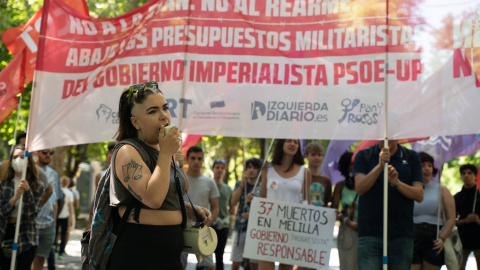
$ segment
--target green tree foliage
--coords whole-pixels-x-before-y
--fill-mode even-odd
[[[199,145],[202,145],[206,153],[206,173],[211,175],[211,166],[216,158],[227,160],[228,170],[225,181],[231,184],[240,179],[243,171],[243,161],[252,157],[263,158],[271,140],[246,138],[247,139],[218,136],[205,137]],[[94,160],[106,160],[107,143],[96,143],[94,144],[59,147],[56,151],[52,165],[61,175],[74,176],[80,162],[86,162]],[[8,29],[25,24],[43,5],[43,0],[0,0],[0,33]],[[136,8],[148,2],[147,0],[86,0],[91,16],[95,18],[103,18],[119,16]],[[455,159],[448,162],[445,166],[442,180],[451,190],[453,194],[460,190],[462,184],[458,170],[458,167],[462,164],[470,163],[478,165],[480,161],[480,155],[477,151],[475,155]],[[14,143],[14,134],[18,113],[16,109],[0,126],[0,159],[7,159],[11,147]],[[21,104],[21,115],[18,127],[18,131],[24,131],[23,125],[27,126],[29,113],[31,90],[31,84],[26,86]],[[0,49],[0,69],[7,65],[13,57],[2,43]],[[408,7],[414,7],[414,1],[406,1]],[[327,148],[330,141],[325,140],[320,142]],[[268,156],[270,161],[272,150]],[[245,154],[243,149],[245,144]]]
[[[447,186],[453,195],[460,191],[463,185],[460,175],[459,169],[461,165],[470,164],[477,166],[479,166],[480,162],[480,151],[477,151],[476,153],[469,156],[465,156],[453,159],[448,162],[444,165],[444,169],[441,180],[443,184]]]
[[[51,166],[61,175],[74,176],[81,162],[88,162],[94,160],[105,160],[107,149],[107,143],[95,143],[96,144],[70,146],[57,148]],[[43,0],[0,0],[0,32],[4,32],[7,29],[25,24],[43,5]],[[15,143],[14,134],[16,125],[19,132],[25,131],[28,121],[32,83],[25,87],[21,104],[21,116],[17,127],[17,119],[18,111],[14,110],[10,116],[0,125],[0,159],[7,159],[9,156],[10,148]],[[123,0],[86,0],[89,9],[90,15],[95,18],[102,18],[119,16],[136,8],[149,1],[146,0],[135,0],[131,1]],[[2,42],[0,49],[0,69],[3,69],[13,58]]]
[[[251,138],[241,138],[217,136],[204,136],[202,141],[197,144],[204,149],[205,155],[205,175],[214,176],[211,170],[213,164],[216,159],[221,159],[226,161],[227,167],[227,172],[225,178],[225,182],[232,186],[233,186],[235,182],[241,179],[244,168],[244,161],[252,157],[261,158],[261,153],[260,140]]]

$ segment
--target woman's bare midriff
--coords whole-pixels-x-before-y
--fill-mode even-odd
[[[139,217],[139,224],[148,225],[177,225],[181,224],[182,220],[182,215],[180,210],[172,211],[161,210],[141,209]],[[126,210],[126,206],[120,206],[118,210],[121,218]],[[135,220],[131,220],[126,221],[130,223],[138,224]]]

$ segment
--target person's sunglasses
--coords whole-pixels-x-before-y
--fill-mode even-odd
[[[225,160],[221,159],[217,159],[216,158],[215,163],[225,163]]]
[[[137,95],[142,96],[145,88],[154,88],[158,89],[158,83],[154,81],[150,82],[145,82],[147,83],[133,85],[129,87],[128,98],[128,102],[130,103],[133,101],[134,93],[137,93]]]
[[[47,150],[43,150],[39,152],[43,153],[41,154],[47,155],[48,154],[53,155],[54,153],[54,151],[53,150],[49,151]]]

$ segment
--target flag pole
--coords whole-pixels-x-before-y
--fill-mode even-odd
[[[17,214],[13,246],[12,247],[12,256],[11,261],[10,270],[15,270],[18,245],[19,230],[21,225],[21,219],[23,204],[23,193],[18,200],[20,200],[18,205]],[[26,179],[27,171],[28,157],[29,155],[28,148],[25,148],[24,157],[23,169],[22,174],[22,179]],[[16,140],[16,135],[18,124],[18,119],[21,114],[21,105],[23,98],[23,91],[22,89],[22,94],[19,101],[17,113],[17,117],[15,126],[14,137]],[[22,88],[24,88],[24,83],[25,77],[24,73],[26,60],[26,50],[23,50],[23,54],[21,82],[20,84]],[[14,154],[13,153],[14,147],[18,142],[15,142],[11,150],[10,155]],[[22,118],[22,123],[25,131],[25,127],[23,123],[23,116]],[[27,144],[27,139],[26,142]]]
[[[243,153],[242,154],[243,162],[243,166],[244,174],[246,169],[245,151],[245,137],[242,137],[242,149]],[[244,203],[245,208],[247,205],[247,199],[246,201],[247,195],[247,186],[244,186],[244,199],[245,197]],[[243,173],[242,175],[242,182],[243,180]],[[245,181],[248,182],[248,180]],[[247,183],[244,184],[247,185]],[[260,175],[260,172],[259,173]],[[253,193],[253,190],[252,191]]]
[[[20,95],[20,98],[17,109],[17,116],[15,126],[13,137],[15,139],[16,139],[18,127],[19,118],[21,113],[21,105],[23,97],[23,95]],[[18,143],[15,141],[13,145],[11,147],[10,156],[13,152],[14,146]],[[23,122],[23,118],[22,116],[22,120]]]
[[[242,154],[243,162],[244,170],[246,169],[245,166],[246,166],[245,155],[245,137],[242,137]]]
[[[439,238],[440,232],[440,213],[442,210],[443,214],[443,220],[445,224],[446,219],[441,193],[441,187],[442,183],[441,178],[441,173],[443,170],[443,148],[441,144],[441,138],[440,140],[440,162],[441,166],[438,167],[442,170],[440,170],[439,181],[438,193],[437,222],[437,227],[436,240],[440,239]],[[433,180],[434,179],[430,180],[433,181]]]
[[[388,270],[388,162],[385,162],[384,167],[384,196],[383,219],[384,217],[383,224],[383,269]],[[385,72],[385,132],[384,147],[388,147],[388,85],[388,72]],[[389,20],[389,1],[387,0],[386,3],[386,21],[387,29],[386,34],[387,38],[386,51],[386,70],[388,70],[388,62],[389,58],[388,54],[389,34],[388,30]]]
[[[271,142],[267,151],[265,157],[263,161],[262,166],[260,169],[260,171],[257,177],[257,179],[254,186],[252,190],[252,194],[254,192],[259,182],[264,166],[265,166],[268,155],[270,152],[272,146],[275,139],[273,137],[271,141]]]
[[[475,213],[476,207],[477,196],[479,192],[478,189],[478,185],[477,185],[475,194],[473,202],[473,209],[472,213]]]
[[[12,249],[12,254],[11,261],[10,270],[15,270],[15,266],[18,246],[18,241],[19,231],[21,223],[21,219],[23,204],[23,194],[22,194],[19,199],[19,203],[17,211],[16,227],[15,228],[14,241]],[[29,154],[27,150],[25,150],[24,157],[23,169],[22,174],[22,178],[20,179],[26,179],[27,168],[28,156]]]
[[[187,58],[188,48],[188,44],[185,40],[185,45],[184,56],[183,65],[184,69],[183,78],[181,85],[181,93],[180,100],[183,100],[185,95],[186,75],[185,69],[186,69],[188,65]],[[184,103],[185,102],[181,102],[180,105],[180,109],[178,126],[179,130],[182,127],[183,123]],[[187,18],[186,33],[189,33],[190,24],[191,8],[191,0],[189,0],[188,3],[188,13]]]

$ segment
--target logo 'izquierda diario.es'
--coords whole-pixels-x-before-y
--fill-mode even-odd
[[[328,105],[324,102],[300,102],[278,101],[269,101],[265,102],[255,101],[251,103],[251,120],[264,119],[268,121],[305,122],[324,122],[328,121]]]

